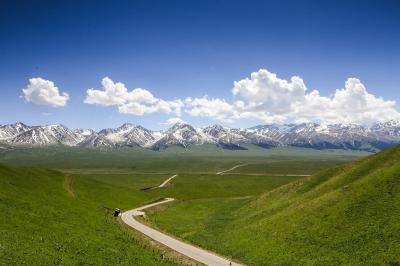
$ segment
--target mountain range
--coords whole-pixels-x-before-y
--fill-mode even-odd
[[[195,145],[212,144],[225,149],[246,149],[246,144],[251,144],[266,148],[284,146],[291,146],[321,149],[343,149],[373,151],[381,150],[390,146],[400,143],[400,121],[392,121],[377,123],[371,126],[367,126],[352,124],[322,124],[314,123],[261,125],[249,128],[230,128],[219,125],[214,125],[202,128],[195,128],[185,123],[177,123],[167,130],[163,131],[151,131],[139,125],[125,124],[117,128],[110,128],[97,131],[89,129],[78,129],[72,130],[62,125],[30,126],[20,123],[0,125],[0,142],[11,146],[20,145],[38,146],[61,145],[92,148],[105,147],[141,147],[156,150],[164,149],[173,146],[189,147]]]

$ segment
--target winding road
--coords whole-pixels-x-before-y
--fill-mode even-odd
[[[165,180],[163,183],[158,186],[158,188],[161,188],[168,184],[171,180],[177,176],[179,175],[176,174],[172,176]]]
[[[234,262],[208,251],[187,243],[185,243],[137,221],[134,217],[139,216],[145,217],[145,213],[144,210],[152,207],[176,200],[172,198],[166,198],[162,201],[161,201],[145,205],[122,213],[121,216],[122,221],[129,226],[158,242],[194,260],[207,265],[216,266],[240,266],[242,265]],[[216,175],[222,175],[237,168],[238,168],[249,164],[238,164],[227,170],[217,172]],[[177,176],[176,174],[166,179],[161,185],[151,188],[153,189],[165,187],[171,180]],[[307,175],[296,175],[299,176],[309,176]]]
[[[140,216],[145,217],[145,213],[144,210],[152,207],[176,200],[172,198],[166,198],[162,201],[161,201],[145,205],[122,213],[121,218],[124,223],[147,236],[171,249],[205,265],[218,266],[241,266],[241,264],[236,263],[218,255],[190,244],[183,242],[141,223],[134,218],[136,216]],[[170,181],[178,175],[176,174],[166,179],[161,185],[151,188],[153,189],[165,187]],[[216,173],[216,175],[221,175],[242,166],[249,165],[247,164],[241,164],[231,167],[233,168]],[[309,176],[307,175],[297,175],[300,176]]]
[[[144,216],[145,214],[142,210],[173,201],[175,200],[172,198],[166,198],[165,200],[142,206],[122,213],[121,218],[124,223],[149,237],[158,242],[188,257],[194,260],[207,265],[218,266],[230,266],[228,265],[240,266],[240,264],[234,263],[227,259],[205,250],[190,244],[185,243],[165,234],[158,231],[152,228],[141,223],[134,218],[136,216]]]

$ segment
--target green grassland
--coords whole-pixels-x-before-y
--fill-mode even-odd
[[[147,222],[160,229],[201,246],[237,259],[249,265],[399,265],[400,259],[400,146],[349,164],[336,166],[320,172],[314,176],[302,178],[251,198],[198,199],[173,203],[169,207],[153,210]],[[245,169],[237,168],[239,172]]]
[[[266,149],[251,145],[248,146],[248,150],[227,150],[219,148],[213,145],[203,145],[199,146],[194,146],[187,149],[179,147],[172,147],[158,152],[146,149],[134,148],[108,149],[88,149],[72,147],[38,147],[34,148],[24,147],[14,147],[8,150],[0,149],[0,162],[5,164],[54,168],[67,168],[82,169],[86,168],[99,169],[109,168],[116,169],[127,169],[139,172],[192,172],[194,171],[202,173],[208,172],[213,173],[217,171],[226,169],[234,165],[242,163],[276,161],[291,161],[295,160],[306,161],[322,161],[326,160],[336,162],[342,162],[351,160],[358,157],[368,155],[366,152],[335,150],[316,150],[303,148],[285,147]]]
[[[161,260],[160,256],[134,242],[131,236],[122,230],[118,223],[110,215],[106,216],[103,206],[118,206],[127,207],[131,204],[137,204],[146,199],[131,193],[126,189],[94,182],[90,180],[78,180],[65,183],[66,177],[61,173],[50,170],[34,168],[19,168],[0,166],[0,211],[1,215],[0,240],[0,265],[149,265],[169,265],[170,263]]]
[[[298,182],[304,178],[296,175],[313,174],[322,170],[366,155],[366,153],[341,151],[321,151],[297,148],[264,149],[253,147],[243,151],[228,151],[209,146],[188,149],[171,148],[158,152],[140,149],[85,149],[60,147],[40,148],[13,148],[0,150],[0,183],[0,264],[63,265],[169,265],[173,263],[161,259],[161,255],[148,247],[143,247],[146,241],[129,232],[117,220],[105,214],[104,207],[127,210],[164,197],[175,197],[177,202],[152,210],[149,222],[184,239],[247,263],[263,264],[265,257],[259,255],[260,250],[249,251],[241,247],[248,237],[239,227],[251,226],[253,220],[257,223],[265,206],[258,208],[253,206],[265,193]],[[142,190],[157,185],[172,174],[179,175],[164,189]],[[223,175],[215,175],[220,171],[228,169],[238,164],[247,164]],[[250,217],[253,209],[259,215],[249,220],[243,220],[243,214]],[[264,240],[260,239],[255,245],[263,246]],[[235,234],[226,233],[233,229]]]

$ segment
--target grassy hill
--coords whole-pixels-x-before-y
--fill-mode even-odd
[[[30,149],[18,151],[18,157],[14,157],[16,151],[9,151],[0,156],[0,161],[13,157],[12,163],[18,165],[29,164],[64,166],[62,157],[69,167],[62,172],[43,168],[0,165],[0,265],[115,265],[170,265],[171,263],[162,260],[160,252],[149,248],[149,243],[136,235],[132,238],[132,230],[124,230],[117,221],[109,215],[105,215],[104,206],[111,208],[117,207],[126,210],[163,197],[173,196],[182,200],[205,199],[220,197],[234,198],[259,194],[297,179],[291,176],[275,177],[237,175],[233,176],[226,175],[216,176],[215,172],[230,168],[244,158],[214,160],[199,156],[185,160],[181,157],[162,156],[166,159],[147,157],[143,158],[130,151],[121,151],[122,155],[114,151],[62,151],[54,149]],[[177,171],[181,171],[176,179],[165,189],[144,191],[141,189],[157,185]],[[286,167],[291,160],[272,160],[276,173],[286,173]],[[93,167],[104,162],[108,163],[108,168],[69,168],[75,165],[79,167],[86,165]],[[182,263],[180,258],[176,259],[176,254],[166,256]],[[123,162],[118,161],[124,154],[128,156]],[[337,160],[333,159],[325,163],[335,164]]]
[[[87,180],[74,183],[74,176],[65,176],[59,172],[50,170],[35,168],[17,168],[0,165],[0,265],[171,265],[161,259],[159,254],[154,253],[151,249],[142,248],[140,244],[133,240],[131,235],[123,230],[112,216],[106,216],[102,206],[120,206],[125,208],[131,205],[146,200],[143,196],[137,195],[125,188]]]
[[[229,200],[211,199],[205,201],[179,202],[169,208],[154,212],[149,221],[159,228],[205,247],[240,260],[250,265],[340,265],[344,264],[357,265],[399,265],[400,258],[400,145],[382,152],[354,162],[328,169],[310,177],[300,179],[265,193],[253,199],[233,199]]]
[[[0,165],[0,255],[0,264],[67,265],[170,265],[162,259],[160,253],[149,248],[149,243],[121,226],[115,219],[105,215],[103,206],[126,210],[163,197],[174,197],[178,201],[155,210],[149,221],[160,228],[189,241],[250,264],[261,265],[270,261],[278,264],[304,262],[303,258],[313,258],[300,253],[310,248],[310,244],[305,244],[303,249],[288,241],[289,237],[282,234],[283,239],[271,238],[268,223],[277,224],[275,229],[291,231],[285,221],[276,220],[302,199],[307,184],[321,185],[334,174],[347,169],[339,167],[334,171],[304,180],[300,175],[313,173],[365,155],[365,153],[342,151],[320,151],[300,148],[252,149],[244,151],[227,151],[211,147],[173,148],[160,152],[136,149],[85,149],[52,147],[48,148],[15,148],[0,151],[0,161],[9,166]],[[172,183],[163,189],[141,190],[158,184],[173,174],[179,174]],[[215,175],[220,171],[229,169],[238,164],[246,164],[224,175]],[[291,247],[301,252],[292,256],[287,253]],[[36,167],[51,167],[59,170],[52,170]],[[294,188],[306,186],[299,191]],[[278,241],[283,246],[279,246],[274,241]],[[286,197],[280,196],[280,190]]]

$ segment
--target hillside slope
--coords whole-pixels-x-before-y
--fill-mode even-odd
[[[128,234],[121,229],[116,220],[110,217],[106,217],[102,206],[118,206],[127,207],[122,204],[144,200],[132,197],[132,191],[127,191],[122,188],[91,181],[75,181],[73,176],[65,176],[59,172],[36,168],[11,168],[0,165],[0,265],[171,265],[171,263],[161,260],[159,255],[148,249],[143,248]],[[116,200],[114,195],[119,195]]]
[[[221,242],[231,255],[252,265],[291,264],[307,264],[330,265],[348,264],[367,265],[388,264],[397,265],[400,260],[400,145],[374,155],[349,164],[324,171],[314,176],[296,181],[265,194],[234,213],[234,219],[228,223],[224,234],[221,238]]]

